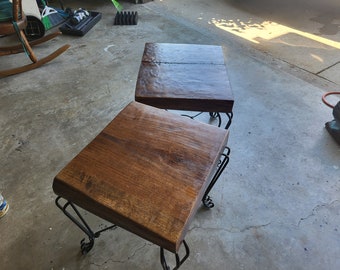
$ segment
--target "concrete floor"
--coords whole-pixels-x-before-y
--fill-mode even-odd
[[[192,0],[159,0],[141,5],[121,1],[126,10],[139,11],[138,26],[112,26],[115,10],[110,1],[70,0],[66,4],[74,9],[80,7],[102,12],[102,20],[84,37],[63,36],[36,48],[37,55],[45,55],[62,44],[68,43],[73,45],[66,53],[42,68],[16,76],[0,79],[0,164],[1,168],[0,189],[10,204],[10,211],[0,222],[0,269],[12,270],[29,269],[160,269],[159,250],[156,246],[120,228],[105,233],[96,241],[94,249],[85,256],[81,256],[79,242],[85,235],[64,216],[54,203],[55,196],[51,187],[54,176],[127,104],[134,99],[134,91],[139,65],[145,42],[198,43],[224,45],[230,79],[235,97],[234,120],[230,130],[229,146],[232,150],[230,163],[212,192],[215,208],[208,210],[202,207],[198,212],[186,237],[191,249],[191,256],[180,269],[254,270],[279,269],[338,270],[340,266],[340,148],[323,127],[326,122],[332,120],[332,111],[321,102],[321,95],[327,91],[339,91],[340,49],[340,7],[336,0],[319,1],[219,0],[214,1]],[[0,69],[22,61],[24,55],[1,58]],[[92,226],[102,228],[107,223],[85,212]],[[331,101],[336,102],[339,97],[331,97]]]

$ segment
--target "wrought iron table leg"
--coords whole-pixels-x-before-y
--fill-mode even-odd
[[[62,206],[59,202],[59,200],[63,197],[59,196],[58,196],[55,201],[56,204],[58,208],[62,210],[65,215],[74,223],[88,236],[89,240],[89,242],[85,242],[85,238],[81,240],[81,248],[82,254],[86,254],[93,248],[94,244],[94,239],[99,237],[101,233],[107,230],[112,229],[117,227],[117,225],[113,225],[105,228],[96,232],[93,232],[93,231],[86,222],[76,207],[72,202],[68,201]],[[72,206],[71,207],[76,214],[78,218],[78,219],[75,217],[67,210],[68,206]]]
[[[210,117],[213,118],[218,118],[218,127],[221,127],[222,121],[221,116],[219,112],[209,112]]]
[[[214,206],[214,204],[209,194],[211,190],[222,173],[227,165],[229,161],[230,149],[229,147],[225,147],[225,150],[223,154],[222,152],[221,158],[217,167],[217,169],[210,183],[205,192],[204,197],[203,195],[202,201],[205,206],[209,208],[213,208]]]
[[[218,112],[209,112],[210,117],[216,119],[214,118],[218,118],[218,122],[217,126],[221,128],[222,122],[221,114]],[[233,114],[233,112],[229,112],[231,113],[226,113],[227,117],[228,117],[228,121],[225,127],[225,129],[228,129],[230,126],[232,122]],[[202,114],[204,112],[200,112],[194,115],[181,114],[181,116],[190,117],[188,118],[194,119],[198,116]]]
[[[227,117],[228,117],[228,121],[225,127],[225,129],[229,129],[230,126],[232,122],[233,116],[233,112],[229,112],[231,113],[226,113]]]
[[[221,127],[222,121],[221,116],[219,112],[210,112],[209,114],[211,118],[218,118],[218,127]],[[228,117],[228,121],[225,127],[225,129],[229,129],[230,125],[231,125],[233,116],[233,112],[229,112],[231,113],[226,113],[227,117]]]
[[[193,119],[194,119],[198,116],[202,114],[204,112],[199,112],[194,115],[182,114],[180,115],[182,116],[187,117]]]
[[[185,249],[186,253],[182,259],[180,259],[178,253],[175,253],[176,262],[176,266],[172,269],[175,270],[177,270],[186,260],[189,257],[190,253],[189,247],[184,239],[183,242]],[[160,251],[160,259],[163,270],[170,270],[170,268],[167,264],[164,254],[164,250],[161,246]]]

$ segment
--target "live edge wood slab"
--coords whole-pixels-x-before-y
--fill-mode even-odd
[[[221,46],[208,45],[188,44],[154,43],[146,43],[140,67],[136,85],[135,100],[142,103],[165,109],[212,112],[217,112],[232,113],[234,99],[224,59],[223,51]]]
[[[180,245],[183,240],[189,225],[200,204],[205,190],[216,168],[219,158],[227,143],[228,131],[173,114],[169,112],[136,102],[131,102],[89,144],[58,173],[53,182],[53,189],[56,194],[74,203],[88,211],[174,253],[178,251]]]

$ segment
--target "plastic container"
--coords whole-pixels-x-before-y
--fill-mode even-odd
[[[77,24],[72,24],[71,21],[74,18],[71,18],[64,23],[59,29],[63,34],[78,36],[83,36],[101,20],[102,14],[97,12],[89,11],[89,16],[87,16],[83,19]]]

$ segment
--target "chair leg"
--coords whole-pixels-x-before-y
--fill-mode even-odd
[[[22,45],[20,44],[17,45],[5,47],[0,47],[0,56],[8,55],[13,54],[22,53],[24,50]],[[29,42],[29,44],[31,47],[37,45],[38,45],[54,38],[61,34],[61,32],[57,32],[53,33],[46,35],[43,37]]]
[[[49,55],[33,63],[23,66],[16,68],[12,68],[14,69],[0,71],[0,77],[4,77],[17,74],[31,70],[37,68],[54,59],[60,55],[67,50],[70,46],[71,45],[65,45],[60,48]]]
[[[23,30],[20,30],[20,36],[21,40],[23,43],[24,49],[25,47],[26,52],[33,63],[36,63],[38,60],[33,51],[27,39]]]

